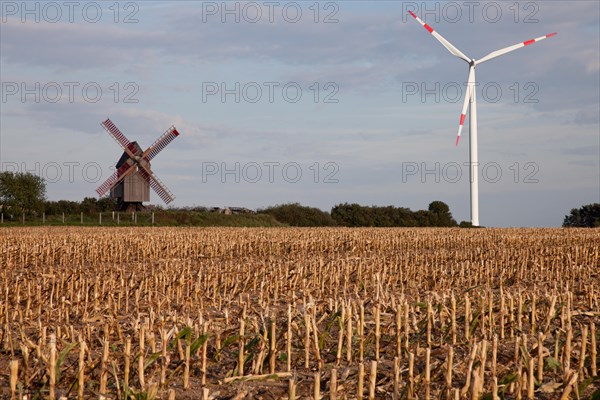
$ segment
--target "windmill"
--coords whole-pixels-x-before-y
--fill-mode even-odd
[[[143,202],[149,200],[149,187],[154,190],[164,202],[168,204],[174,200],[174,196],[151,170],[150,161],[173,140],[180,134],[173,125],[151,145],[144,152],[137,142],[130,142],[108,117],[101,125],[116,142],[125,150],[116,165],[116,172],[112,175],[100,186],[95,190],[100,197],[110,190],[110,197],[116,199],[118,209],[124,211],[136,211],[144,209]]]
[[[466,94],[460,118],[458,133],[456,140],[456,146],[458,146],[467,110],[470,105],[469,124],[470,168],[470,185],[471,205],[470,203],[471,222],[473,226],[479,226],[478,187],[478,164],[477,141],[477,108],[475,88],[476,83],[475,72],[476,66],[490,60],[542,40],[556,35],[558,33],[553,33],[523,42],[498,50],[492,52],[478,60],[468,58],[468,57],[443,37],[411,11],[409,11],[410,15],[415,19],[441,43],[450,53],[468,63],[469,65],[469,71]]]

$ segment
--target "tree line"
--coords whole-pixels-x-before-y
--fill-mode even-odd
[[[469,227],[471,223],[463,221],[458,225],[453,217],[447,204],[441,201],[432,201],[426,210],[413,211],[406,207],[386,206],[365,206],[354,203],[343,203],[335,205],[330,212],[294,203],[273,206],[258,210],[257,213],[269,215],[282,224],[293,226],[397,227]],[[50,201],[46,199],[46,185],[42,178],[33,173],[0,172],[0,210],[6,218],[19,218],[23,213],[29,216],[71,214],[93,214],[115,210],[116,204],[115,200],[107,197],[100,198],[88,197],[79,202],[66,200]],[[570,214],[564,217],[563,227],[600,227],[600,203],[583,205],[580,209],[572,209]],[[160,206],[149,206],[148,209],[182,214],[189,213],[209,213],[210,209],[203,207],[185,207],[164,209]]]
[[[428,210],[411,211],[409,208],[390,206],[363,206],[356,203],[352,204],[346,203],[335,205],[330,212],[323,211],[317,208],[303,206],[295,203],[273,206],[259,211],[273,216],[279,221],[291,226],[333,226],[356,227],[417,227],[434,226],[447,227],[458,226],[453,218],[447,205],[440,201],[434,201],[429,206]]]
[[[570,214],[566,215],[563,222],[563,227],[600,227],[600,203],[591,204],[585,205],[578,209],[575,208],[571,210]]]

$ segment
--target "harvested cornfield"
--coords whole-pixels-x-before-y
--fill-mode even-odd
[[[0,299],[0,398],[25,398],[298,399],[496,399],[548,399],[587,398],[599,393],[598,352],[600,312],[600,231],[571,229],[437,229],[251,228],[16,228],[0,230],[0,253],[2,292]]]

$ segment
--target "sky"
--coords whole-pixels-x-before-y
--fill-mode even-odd
[[[456,220],[469,220],[469,117],[459,145],[455,145],[469,64],[453,56],[407,13],[413,11],[465,54],[475,60],[495,50],[554,32],[558,35],[477,66],[477,84],[480,223],[485,226],[559,226],[571,209],[600,200],[600,4],[596,1],[252,1],[26,2],[1,0],[0,5],[0,166],[3,171],[33,172],[45,178],[49,200],[76,200],[96,196],[95,188],[111,175],[122,150],[99,125],[109,117],[129,139],[146,148],[173,124],[181,134],[152,161],[152,170],[176,197],[173,206],[241,206],[254,209],[291,202],[326,209],[343,202],[424,209],[434,200],[447,202]],[[160,198],[152,192],[151,203],[161,204]]]

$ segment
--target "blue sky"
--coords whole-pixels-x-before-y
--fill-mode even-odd
[[[469,220],[468,130],[457,148],[454,144],[469,66],[453,56],[406,13],[410,8],[471,58],[479,58],[494,50],[557,31],[559,35],[483,64],[477,68],[480,178],[480,223],[487,226],[558,226],[569,209],[600,200],[600,4],[595,1],[553,1],[411,2],[389,1],[215,2],[181,1],[109,2],[75,2],[70,7],[61,2],[0,2],[0,52],[1,104],[0,115],[0,160],[3,170],[31,171],[46,177],[48,198],[78,200],[95,194],[95,188],[112,173],[121,150],[99,125],[108,116],[131,139],[146,147],[173,124],[182,134],[154,159],[153,170],[177,197],[173,205],[240,206],[255,208],[294,201],[326,210],[343,201],[370,205],[392,205],[422,209],[435,199],[448,203],[456,220]],[[152,203],[161,203],[153,192]]]

